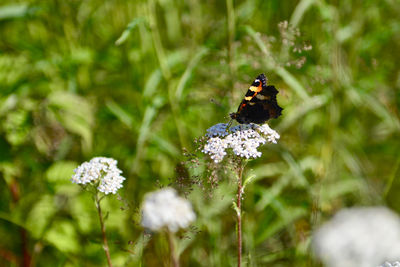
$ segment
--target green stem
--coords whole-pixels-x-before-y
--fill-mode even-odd
[[[101,209],[100,202],[101,198],[100,200],[97,193],[95,195],[95,202],[96,206],[99,216],[103,241],[103,248],[105,252],[107,258],[108,266],[111,267],[112,267],[111,259],[109,251],[108,241],[107,241],[105,225],[103,219],[102,211]]]
[[[156,54],[160,64],[161,71],[166,81],[169,81],[171,78],[171,72],[167,63],[164,48],[162,44],[158,26],[156,15],[156,10],[154,0],[150,0],[149,2],[148,0],[149,18],[149,22],[151,30],[154,46]]]
[[[243,190],[242,179],[244,166],[241,161],[240,164],[238,172],[238,181],[237,202],[237,211],[236,209],[237,217],[237,249],[238,263],[238,267],[242,266],[241,265],[242,253],[242,216],[241,204],[243,192]]]
[[[174,267],[179,267],[179,259],[176,252],[174,240],[174,236],[172,232],[168,231],[167,232],[169,245],[170,249],[170,253],[172,265]]]
[[[396,162],[390,175],[384,190],[383,197],[386,199],[389,192],[392,186],[394,180],[396,176],[396,174],[399,168],[400,164],[400,157],[399,157]]]

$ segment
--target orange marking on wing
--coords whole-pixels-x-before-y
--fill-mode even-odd
[[[241,104],[238,110],[238,112],[239,112],[248,104],[244,103],[242,104]]]

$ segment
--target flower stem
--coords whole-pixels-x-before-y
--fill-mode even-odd
[[[97,193],[96,192],[95,198],[95,202],[96,206],[99,216],[103,241],[103,248],[105,252],[107,258],[108,266],[111,267],[112,267],[111,259],[110,256],[108,243],[106,235],[106,231],[101,208],[100,204],[100,200]]]
[[[238,267],[242,266],[241,265],[242,253],[242,227],[241,212],[241,203],[243,192],[242,177],[244,166],[241,162],[238,171],[238,181],[237,202],[237,249],[238,263]]]
[[[172,265],[174,267],[179,267],[179,260],[175,250],[174,237],[172,232],[168,231],[167,230],[168,239],[170,250],[171,259]]]

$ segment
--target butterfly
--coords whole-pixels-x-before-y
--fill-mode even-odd
[[[247,124],[251,123],[262,124],[268,120],[272,118],[277,118],[281,115],[283,108],[280,107],[277,102],[276,95],[278,94],[278,90],[272,85],[267,86],[267,80],[264,74],[260,74],[253,82],[239,106],[237,112],[230,114],[231,119],[235,119],[238,123],[243,124]]]

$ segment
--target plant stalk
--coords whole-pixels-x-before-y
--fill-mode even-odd
[[[172,265],[174,267],[179,267],[179,261],[178,256],[177,256],[174,242],[174,238],[173,233],[172,233],[168,230],[167,232],[169,245],[170,249],[170,253]]]
[[[243,192],[242,178],[244,166],[243,166],[241,162],[238,172],[238,181],[237,202],[237,249],[238,263],[238,267],[242,266],[241,265],[242,255],[242,220],[241,213],[242,215],[241,208],[241,204]]]
[[[108,243],[106,235],[106,231],[101,208],[100,204],[100,200],[97,193],[96,192],[95,198],[95,202],[96,206],[99,216],[103,241],[103,248],[105,252],[108,264],[109,267],[112,267],[112,264],[109,249]]]

